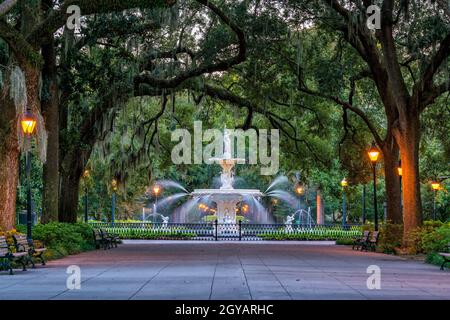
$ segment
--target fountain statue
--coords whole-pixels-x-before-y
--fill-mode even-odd
[[[285,232],[293,232],[292,223],[295,219],[295,214],[294,214],[291,216],[288,215],[285,222]]]
[[[167,228],[168,227],[169,217],[167,216],[162,216],[162,226],[163,228]]]
[[[224,142],[223,157],[217,159],[219,163],[222,168],[222,172],[220,177],[222,185],[219,189],[233,189],[232,185],[233,181],[233,172],[232,170],[235,164],[238,159],[233,159],[231,156],[231,142],[229,130],[225,129],[224,132],[224,136],[223,140]]]
[[[245,159],[233,158],[231,144],[231,136],[229,130],[225,128],[224,130],[223,147],[223,153],[222,157],[209,159],[220,165],[222,169],[221,176],[220,174],[221,185],[220,189],[195,189],[192,195],[198,198],[207,197],[217,205],[217,219],[219,223],[223,223],[236,224],[236,205],[246,197],[255,198],[263,196],[262,192],[256,189],[233,189],[233,169],[236,163],[241,162],[245,162]]]

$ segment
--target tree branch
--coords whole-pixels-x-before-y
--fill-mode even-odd
[[[216,6],[208,0],[198,0],[196,1],[206,6],[218,16],[222,21],[224,23],[229,26],[238,37],[239,46],[237,55],[229,59],[201,66],[197,68],[180,73],[178,76],[170,79],[165,79],[155,78],[149,74],[142,74],[135,77],[135,91],[141,83],[150,85],[151,87],[160,88],[175,88],[188,79],[193,78],[208,73],[227,70],[231,67],[244,61],[246,57],[246,42],[245,35],[241,28],[236,24]]]
[[[450,92],[450,79],[448,79],[448,80],[436,86],[432,86],[431,89],[424,93],[423,97],[422,95],[421,107],[420,111],[422,112],[426,107],[430,105],[441,95],[447,92]]]
[[[417,97],[421,97],[425,92],[429,91],[432,86],[434,76],[445,59],[449,56],[450,52],[450,32],[442,41],[438,50],[435,54],[431,59],[424,72],[420,80],[414,86],[413,90],[414,94],[413,95]],[[422,106],[421,109],[423,109],[427,106]]]
[[[17,0],[4,0],[0,5],[0,17],[6,14],[14,7],[17,2]]]
[[[344,109],[348,109],[350,110],[361,118],[369,129],[378,145],[383,145],[383,139],[379,135],[375,127],[365,113],[359,108],[352,105],[347,102],[343,101],[337,97],[331,96],[305,88],[300,88],[301,91],[314,96],[324,98],[334,102],[339,105]]]
[[[138,7],[142,9],[147,8],[154,8],[168,6],[172,6],[175,2],[175,0],[129,0],[125,1],[105,0],[65,0],[58,9],[51,9],[46,19],[45,19],[38,25],[34,29],[26,38],[31,42],[38,43],[65,25],[67,20],[70,16],[67,12],[67,8],[72,5],[76,5],[79,6],[82,15],[88,15],[96,13],[104,13],[117,12]]]
[[[5,40],[8,45],[21,65],[30,64],[28,63],[39,65],[43,63],[42,57],[40,55],[25,39],[20,32],[15,29],[11,27],[4,21],[0,19],[0,37]]]

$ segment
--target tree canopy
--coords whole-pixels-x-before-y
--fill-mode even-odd
[[[171,132],[178,128],[191,128],[198,119],[208,128],[279,129],[281,134],[280,157],[280,175],[299,171],[308,188],[309,204],[313,206],[317,189],[324,193],[326,212],[331,219],[339,219],[341,190],[338,183],[344,176],[349,180],[350,220],[360,221],[362,186],[371,182],[371,169],[366,152],[373,139],[382,152],[383,166],[377,167],[383,186],[380,201],[386,202],[388,219],[404,225],[404,238],[430,214],[430,181],[447,178],[450,152],[448,97],[449,93],[450,15],[446,1],[291,0],[287,1],[256,0],[244,1],[217,0],[85,1],[18,0],[0,2],[0,87],[2,91],[0,127],[2,169],[0,179],[7,182],[0,189],[0,227],[9,228],[14,224],[16,193],[15,185],[20,181],[17,211],[24,207],[23,179],[19,174],[19,143],[17,121],[25,110],[14,103],[10,88],[12,71],[16,67],[23,71],[29,111],[42,117],[41,129],[46,135],[38,147],[46,156],[45,163],[33,162],[33,191],[36,208],[42,209],[42,222],[56,220],[74,222],[81,211],[81,196],[85,187],[90,191],[92,214],[109,212],[110,180],[119,180],[119,213],[128,218],[142,206],[146,188],[157,179],[175,179],[190,189],[211,186],[219,169],[205,165],[176,165],[171,162]],[[238,185],[265,190],[273,178],[258,175],[256,166],[244,165],[237,169]],[[368,7],[375,4],[380,8],[380,29],[372,30],[367,26]],[[66,27],[72,5],[80,7],[81,24],[74,29]],[[438,196],[440,218],[448,219],[448,198],[444,191]],[[397,171],[400,159],[404,174],[401,187]],[[284,215],[289,208],[279,208],[278,215]],[[82,177],[87,169],[91,176]]]

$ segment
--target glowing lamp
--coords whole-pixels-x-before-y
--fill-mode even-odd
[[[305,191],[305,189],[303,185],[299,183],[297,183],[295,190],[295,192],[299,195],[303,195]]]
[[[89,170],[85,170],[83,173],[83,177],[86,178],[88,178],[90,174]]]
[[[25,113],[21,120],[21,124],[22,130],[24,134],[29,136],[33,134],[35,130],[36,126],[36,120],[29,112]]]
[[[345,177],[341,182],[341,186],[343,187],[347,187],[348,186],[348,182]]]
[[[432,182],[431,185],[433,190],[438,191],[436,190],[440,190],[441,186],[439,182]]]
[[[116,179],[112,179],[111,185],[113,190],[116,191],[117,189],[117,181]]]
[[[403,171],[402,173],[402,169],[401,160],[399,160],[398,169],[397,167],[398,174],[401,178]]]
[[[380,153],[379,149],[376,147],[375,142],[372,142],[372,145],[368,152],[369,157],[371,162],[374,163],[376,163],[378,160]]]
[[[158,195],[161,191],[161,187],[158,185],[154,185],[153,188],[153,192],[157,197]]]

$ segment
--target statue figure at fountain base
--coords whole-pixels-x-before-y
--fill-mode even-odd
[[[295,219],[295,214],[291,216],[288,215],[286,219],[285,226],[285,232],[288,233],[292,232],[294,231],[292,227],[292,223]]]

